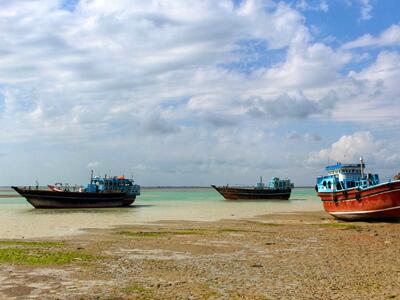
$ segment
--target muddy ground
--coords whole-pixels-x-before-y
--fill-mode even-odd
[[[346,223],[337,221],[322,213],[275,214],[247,220],[224,220],[217,222],[187,222],[179,221],[101,230],[90,230],[83,235],[55,239],[37,240],[33,243],[21,241],[0,241],[0,299],[400,299],[400,223]]]

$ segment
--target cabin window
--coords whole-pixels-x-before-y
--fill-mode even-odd
[[[340,183],[338,182],[336,185],[337,190],[341,190],[342,188]]]
[[[328,181],[328,188],[331,189],[332,185],[330,181]]]
[[[326,187],[326,181],[323,181],[323,186]]]

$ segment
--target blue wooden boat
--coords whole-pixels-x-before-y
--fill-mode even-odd
[[[359,220],[373,220],[400,219],[400,176],[395,176],[393,180],[385,182],[380,181],[378,174],[365,173],[365,164],[361,157],[359,164],[348,164],[338,163],[334,165],[326,167],[327,175],[319,176],[315,188],[322,202],[326,212],[339,219],[352,221]]]
[[[134,183],[133,179],[128,179],[123,176],[103,177],[93,177],[92,174],[90,183],[85,187],[71,187],[67,185],[58,184],[54,185],[49,185],[48,189],[36,187],[17,187],[13,186],[12,188],[23,197],[26,198],[29,203],[36,208],[94,208],[119,207],[128,206],[132,204],[140,193],[140,186]]]

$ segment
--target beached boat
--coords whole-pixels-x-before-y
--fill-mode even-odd
[[[283,200],[289,200],[293,186],[289,179],[282,180],[276,177],[272,178],[269,182],[267,187],[262,181],[262,176],[259,183],[254,187],[248,187],[222,186],[218,187],[214,185],[211,185],[214,189],[218,191],[225,199],[232,200],[253,199],[251,200],[268,200],[272,199]]]
[[[132,204],[140,193],[140,186],[134,183],[133,179],[127,179],[122,176],[106,177],[95,177],[91,176],[91,182],[85,187],[71,187],[67,185],[63,186],[63,184],[49,185],[48,189],[36,187],[12,187],[17,193],[26,198],[28,202],[36,208],[93,208],[116,207],[128,206]]]
[[[359,164],[346,164],[338,163],[335,165],[325,167],[328,175],[317,177],[316,190],[323,203],[324,209],[330,214],[338,219],[349,220],[399,219],[400,217],[400,178],[390,181],[381,183],[378,174],[365,174],[365,165],[361,157]]]

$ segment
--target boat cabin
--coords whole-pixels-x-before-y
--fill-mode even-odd
[[[318,177],[317,180],[316,190],[319,192],[329,192],[345,190],[355,188],[364,188],[375,185],[379,184],[379,178],[378,174],[364,174],[365,165],[362,159],[360,164],[343,164],[338,162],[336,165],[332,165],[325,168],[328,174],[328,175]]]
[[[87,186],[85,189],[85,192],[124,192],[130,195],[140,195],[140,186],[134,183],[133,179],[127,179],[123,176],[103,177],[96,176],[91,178],[91,182]]]
[[[274,177],[270,179],[267,186],[268,189],[290,189],[294,187],[293,183],[288,179],[279,179],[278,177]],[[260,177],[260,181],[261,182],[257,183],[256,189],[263,189],[265,188],[265,184],[262,181],[262,177]]]

